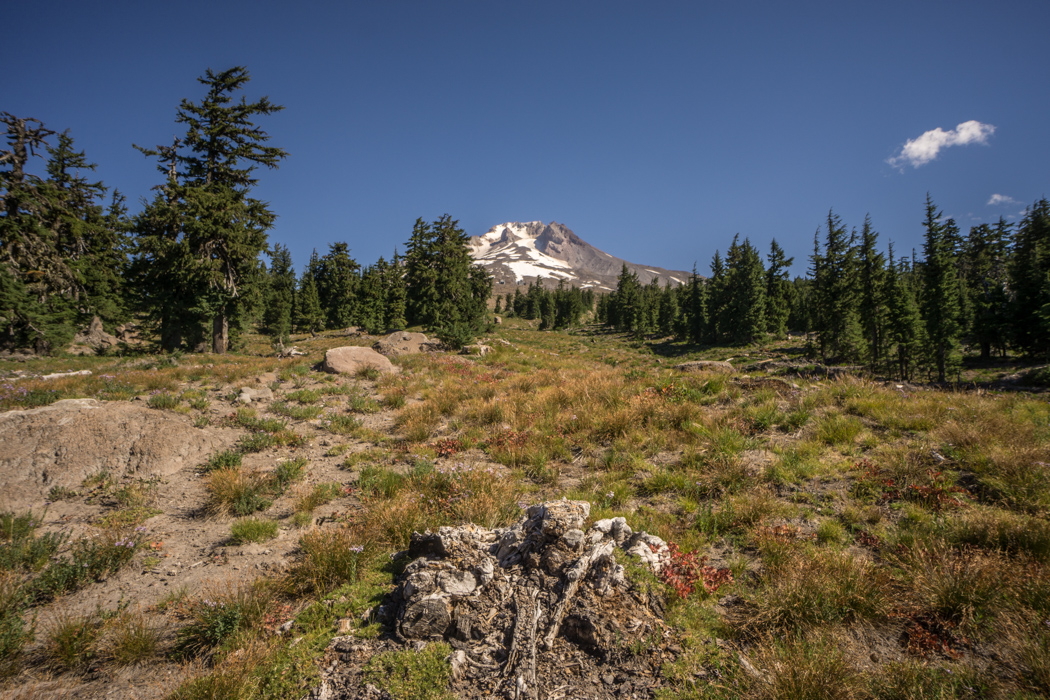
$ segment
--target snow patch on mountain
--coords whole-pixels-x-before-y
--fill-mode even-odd
[[[664,284],[680,284],[690,273],[672,271],[629,263],[598,249],[581,239],[564,225],[554,222],[546,224],[540,221],[527,222],[509,222],[495,226],[481,236],[471,237],[469,244],[473,258],[488,269],[493,276],[499,293],[499,285],[511,285],[531,282],[539,278],[562,281],[581,288],[593,288],[603,291],[612,291],[624,264],[637,275],[643,285],[657,278]]]

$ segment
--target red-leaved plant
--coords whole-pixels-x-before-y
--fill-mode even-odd
[[[676,543],[668,541],[668,557],[659,573],[659,578],[676,592],[679,597],[684,599],[701,588],[707,594],[714,594],[721,586],[733,582],[732,572],[727,568],[716,568],[706,565],[707,557],[698,557],[695,552],[682,552]]]

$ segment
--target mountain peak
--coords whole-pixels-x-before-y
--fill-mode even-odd
[[[493,276],[499,293],[499,286],[532,282],[541,277],[552,282],[559,281],[582,288],[593,288],[600,291],[612,291],[624,264],[637,275],[641,284],[647,284],[657,277],[664,284],[683,284],[689,277],[689,273],[630,263],[600,250],[583,240],[564,224],[533,222],[507,222],[493,227],[483,235],[470,237],[469,247],[476,263],[484,265]]]

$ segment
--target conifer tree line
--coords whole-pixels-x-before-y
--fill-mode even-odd
[[[505,297],[497,297],[495,312],[530,320],[540,319],[539,330],[558,330],[580,325],[583,316],[594,309],[596,295],[593,289],[581,289],[574,286],[566,286],[565,281],[560,279],[555,290],[544,289],[542,278],[537,278],[523,293],[518,286],[513,293],[507,293]]]
[[[923,374],[942,382],[956,378],[964,350],[988,359],[1011,350],[1033,357],[1050,357],[1050,202],[1043,198],[1035,202],[1015,225],[1001,218],[996,223],[973,226],[965,236],[953,219],[945,218],[928,195],[922,222],[924,240],[921,255],[897,256],[890,242],[884,254],[869,216],[859,230],[848,228],[832,210],[815,236],[806,276],[791,280],[788,271],[793,262],[774,238],[765,257],[745,238],[734,237],[724,257],[716,250],[706,279],[695,270],[686,284],[677,287],[642,284],[624,265],[615,291],[597,300],[598,321],[636,336],[660,334],[699,344],[742,344],[792,332],[809,334],[812,353],[824,363],[862,364],[874,372],[907,380]]]
[[[182,100],[175,119],[186,131],[169,144],[135,148],[155,161],[159,176],[151,197],[136,215],[130,214],[124,196],[90,177],[97,167],[77,148],[69,132],[55,133],[38,120],[0,112],[7,147],[0,150],[0,349],[30,349],[43,354],[66,347],[77,330],[97,315],[108,330],[133,319],[144,319],[162,349],[209,349],[225,353],[240,332],[255,326],[281,340],[291,332],[360,326],[373,333],[419,324],[457,341],[468,339],[486,324],[491,278],[470,259],[466,233],[447,215],[432,223],[417,221],[404,254],[363,267],[352,258],[346,242],[333,243],[322,257],[315,252],[298,278],[288,248],[267,243],[277,214],[252,194],[260,167],[276,169],[288,153],[272,145],[258,121],[283,109],[265,97],[250,102],[241,94],[251,75],[243,66],[220,72],[207,71],[198,80],[206,93],[201,101]]]

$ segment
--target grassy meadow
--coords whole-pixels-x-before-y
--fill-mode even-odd
[[[222,356],[77,357],[0,363],[0,373],[91,370],[93,374],[51,380],[0,378],[0,410],[27,408],[74,396],[126,401],[140,395],[155,410],[181,412],[201,427],[222,424],[245,431],[233,449],[216,454],[193,473],[206,489],[200,517],[228,521],[231,541],[264,545],[282,528],[297,531],[297,554],[268,576],[201,592],[177,591],[143,610],[101,610],[89,616],[51,614],[54,600],[104,578],[68,570],[114,571],[152,555],[133,532],[157,507],[145,486],[128,491],[107,528],[129,543],[116,553],[38,533],[31,514],[7,513],[0,524],[0,666],[10,693],[28,679],[59,676],[75,687],[78,678],[132,665],[176,664],[185,676],[170,698],[300,698],[318,679],[318,659],[335,633],[377,636],[385,632],[373,614],[399,571],[389,554],[405,548],[413,531],[469,521],[490,528],[515,521],[523,505],[561,497],[590,501],[592,519],[620,516],[733,574],[715,593],[664,587],[668,624],[680,640],[681,657],[661,670],[672,687],[661,698],[1033,698],[1050,696],[1050,406],[1043,394],[928,388],[853,376],[817,380],[785,371],[786,360],[801,362],[799,343],[703,349],[633,340],[599,329],[543,333],[510,318],[484,341],[493,348],[485,357],[424,354],[394,358],[399,375],[338,377],[312,370],[327,348],[365,340],[329,337],[295,339],[306,358],[270,358],[264,338],[251,338],[244,352]],[[349,483],[304,483],[302,474],[313,454],[340,457]],[[275,400],[260,408],[235,406],[238,389],[269,375]],[[694,359],[731,360],[734,373],[680,372],[672,365]],[[399,698],[431,697],[432,683],[409,682],[390,689]],[[443,679],[441,657],[406,666]],[[388,668],[405,660],[375,657],[374,678],[382,685]],[[248,469],[241,461],[249,453],[267,456],[269,469]],[[319,524],[313,513],[337,503],[340,517]]]

